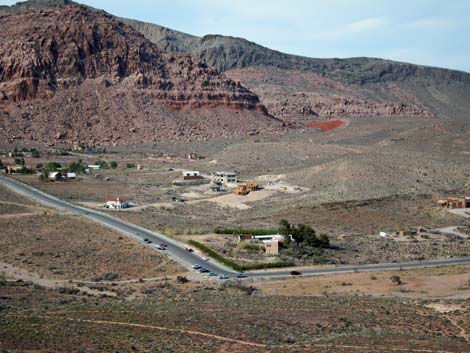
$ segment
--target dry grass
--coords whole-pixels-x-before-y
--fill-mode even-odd
[[[2,261],[39,274],[47,278],[62,279],[75,279],[90,280],[97,276],[101,276],[107,273],[117,273],[120,280],[145,277],[158,277],[183,271],[181,267],[165,256],[159,254],[154,250],[146,247],[133,240],[97,225],[74,216],[62,215],[35,215],[28,217],[22,217],[20,222],[15,218],[0,219],[0,254]]]
[[[250,296],[231,289],[221,289],[199,288],[183,296],[177,292],[163,293],[159,291],[139,300],[123,301],[110,298],[96,298],[62,293],[17,283],[0,286],[2,314],[0,318],[0,346],[7,350],[62,351],[117,351],[196,352],[404,352],[464,352],[469,347],[460,328],[448,321],[448,315],[455,315],[456,322],[468,323],[468,307],[454,313],[441,314],[432,308],[410,302],[404,303],[398,300],[354,296],[344,297],[284,297],[255,295]],[[30,310],[24,311],[24,302],[29,302]]]
[[[317,296],[323,296],[326,292],[330,295],[365,295],[422,299],[426,298],[459,297],[470,297],[470,265],[455,266],[405,271],[394,271],[342,274],[331,276],[325,276],[305,277],[280,280],[273,280],[260,282],[256,285],[267,295],[277,295],[290,296],[294,295]],[[399,276],[403,284],[398,286],[389,279],[395,275]]]

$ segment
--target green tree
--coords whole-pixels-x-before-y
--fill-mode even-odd
[[[116,161],[112,161],[110,162],[110,166],[112,169],[116,169],[118,167],[118,163]]]
[[[25,161],[24,158],[15,158],[14,161],[16,165],[20,165],[23,166],[25,165]]]
[[[299,224],[299,225],[291,227],[291,234],[294,241],[298,244],[303,243],[305,239],[304,236],[304,226],[303,224]]]
[[[136,168],[136,165],[132,163],[127,163],[126,167],[129,169]]]
[[[46,168],[48,172],[53,172],[58,171],[56,170],[62,167],[62,165],[60,163],[56,162],[49,162],[48,164],[47,162]]]
[[[283,235],[284,237],[284,242],[283,242],[285,247],[289,247],[291,243],[291,226],[287,220],[283,219],[279,222],[279,228],[278,230],[279,234]]]
[[[86,169],[86,167],[80,160],[76,162],[72,162],[68,164],[68,170],[73,173],[84,173]]]
[[[328,248],[330,246],[330,242],[328,236],[325,234],[320,234],[318,237],[319,246],[323,248]]]
[[[32,157],[35,158],[39,158],[41,155],[39,151],[33,148],[31,150]]]
[[[94,164],[99,165],[100,169],[108,169],[109,167],[108,163],[107,162],[102,160],[99,160]]]

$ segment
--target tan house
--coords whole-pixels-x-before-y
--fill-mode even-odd
[[[448,197],[447,199],[443,200],[438,200],[438,205],[443,208],[454,209],[470,208],[470,197]]]
[[[263,243],[265,247],[265,251],[267,255],[275,255],[279,254],[279,240],[275,239],[270,239],[272,240],[263,240]]]

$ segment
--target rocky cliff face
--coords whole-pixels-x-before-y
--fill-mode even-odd
[[[100,111],[106,116],[112,110],[116,128],[120,131],[132,130],[133,119],[145,121],[151,124],[147,117],[153,115],[154,124],[167,119],[174,119],[174,124],[165,123],[152,139],[180,137],[187,138],[193,129],[180,129],[182,125],[192,124],[198,132],[192,138],[205,138],[221,136],[227,133],[242,134],[258,129],[270,129],[283,124],[267,115],[257,96],[241,85],[187,54],[166,53],[129,26],[105,13],[74,4],[22,11],[15,14],[0,15],[0,106],[4,115],[0,131],[10,139],[27,137],[41,140],[41,135],[34,132],[45,111],[59,119],[65,114],[66,126],[62,127],[63,131],[82,125],[77,120],[93,125],[93,119]],[[226,131],[222,113],[225,109],[233,117],[235,109],[242,112],[247,124],[242,121],[237,129]],[[183,121],[177,110],[200,109],[201,114],[198,121],[193,113],[192,123]],[[69,141],[62,131],[51,132],[63,142],[80,142],[83,132],[74,135],[74,141]],[[122,132],[119,139],[111,139],[111,133],[104,130],[102,140],[107,142],[126,141],[126,136]],[[119,101],[127,101],[123,111],[132,110],[133,117],[113,108]],[[218,116],[211,126],[205,126],[204,118]],[[147,111],[140,111],[139,105],[147,107]],[[52,138],[45,130],[45,140]],[[18,133],[11,136],[16,128]]]
[[[281,76],[289,76],[291,81],[298,77],[298,82],[294,84],[298,89],[289,93],[297,96],[313,90],[324,96],[332,92],[321,85],[315,87],[311,85],[300,87],[305,83],[304,74],[318,75],[321,81],[326,81],[349,87],[351,91],[361,91],[360,97],[356,94],[349,94],[317,99],[311,96],[306,104],[292,96],[293,101],[291,118],[298,116],[298,112],[307,112],[311,110],[321,116],[326,117],[333,115],[361,116],[365,115],[390,116],[410,115],[417,117],[426,117],[435,114],[458,118],[467,117],[470,103],[465,97],[470,93],[470,74],[465,72],[403,63],[387,60],[363,57],[343,59],[322,59],[302,57],[278,52],[241,38],[213,35],[197,37],[155,25],[132,20],[124,20],[160,47],[179,52],[186,52],[223,72],[234,72],[237,78],[261,96],[262,100],[268,107],[273,108],[272,101],[277,101],[276,92],[284,90],[282,86],[273,87],[272,94],[263,86],[252,80],[252,72],[258,70],[262,76],[265,69],[282,71]],[[271,114],[284,117],[281,107],[268,110]],[[291,108],[289,104],[283,107],[285,111]]]
[[[387,90],[383,87],[377,90],[364,86],[343,84],[326,78],[318,74],[309,71],[287,70],[264,67],[250,67],[242,69],[233,69],[226,71],[226,75],[235,80],[240,80],[258,95],[270,113],[286,121],[300,126],[316,118],[383,117],[402,117],[435,118],[437,114],[422,105],[416,97],[393,85],[388,86]]]

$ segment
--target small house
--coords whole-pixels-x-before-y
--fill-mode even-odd
[[[119,196],[121,197],[107,197],[104,206],[105,208],[118,209],[128,208],[129,206],[129,204],[127,198],[125,197]]]
[[[454,209],[470,208],[470,197],[466,197],[462,196],[463,197],[449,197],[445,200],[438,200],[438,205],[443,208]]]
[[[57,172],[52,172],[48,174],[48,180],[51,181],[58,181],[62,180],[62,174],[60,172],[56,171]]]
[[[204,179],[204,177],[200,175],[199,171],[184,171],[182,172],[183,178],[183,180],[197,180]]]
[[[187,156],[189,160],[199,160],[204,159],[207,157],[205,156],[199,155],[198,153],[192,152],[193,153],[189,153]]]
[[[276,239],[273,239],[269,240],[263,240],[263,243],[265,247],[265,253],[268,255],[278,255],[279,253],[279,241]]]
[[[21,173],[22,172],[24,167],[22,166],[12,166],[8,165],[6,168],[6,173],[9,174]]]
[[[100,168],[100,166],[98,165],[88,165],[87,168],[91,170],[99,170]]]
[[[397,233],[401,236],[416,236],[418,232],[417,231],[416,229],[409,229],[405,230],[401,230]]]
[[[68,172],[66,173],[67,179],[76,179],[76,173],[71,172]]]

